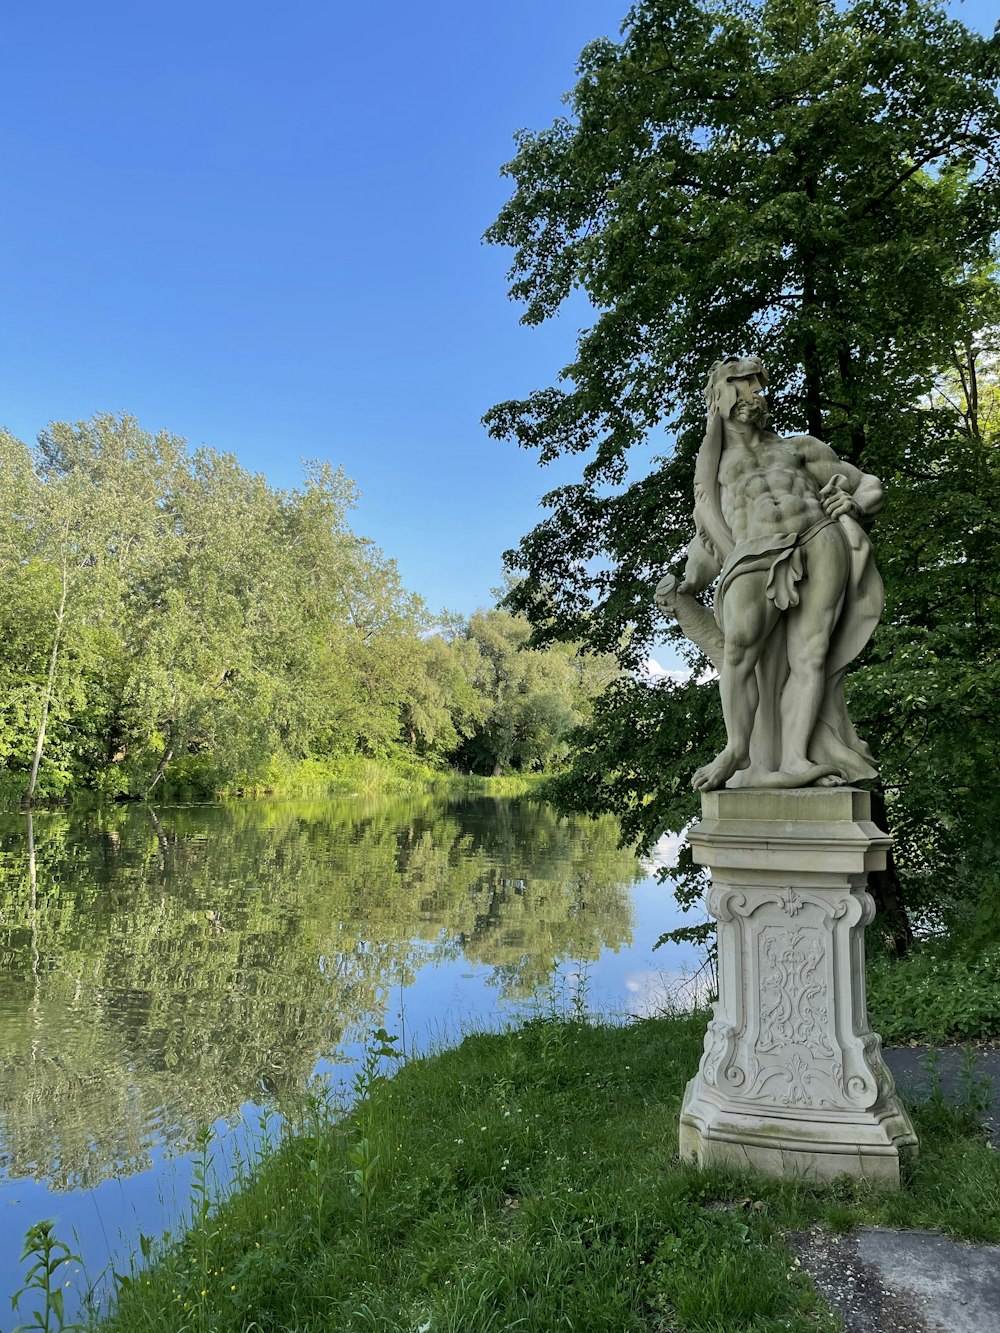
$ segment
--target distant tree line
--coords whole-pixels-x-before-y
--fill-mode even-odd
[[[234,456],[203,447],[192,451],[170,433],[148,434],[129,416],[99,415],[89,422],[52,424],[31,448],[4,431],[0,438],[0,796],[28,802],[91,790],[110,796],[146,795],[169,783],[209,791],[246,783],[304,758],[413,755],[428,763],[491,774],[544,768],[566,755],[566,735],[590,713],[590,702],[617,672],[605,659],[580,657],[572,646],[524,650],[528,623],[507,611],[487,610],[437,623],[422,600],[402,586],[395,563],[348,525],[357,492],[343,472],[325,463],[307,464],[301,487],[283,491],[242,467]]]

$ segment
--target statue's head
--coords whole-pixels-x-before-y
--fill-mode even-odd
[[[705,395],[709,420],[716,412],[724,419],[733,418],[751,423],[763,428],[769,419],[766,402],[761,393],[767,384],[767,376],[759,359],[755,357],[731,357],[715,362],[711,367],[705,389]]]

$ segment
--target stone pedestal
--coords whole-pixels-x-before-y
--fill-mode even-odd
[[[916,1151],[917,1140],[881,1054],[880,1038],[869,1029],[866,1009],[864,928],[874,915],[874,902],[865,889],[868,871],[882,868],[891,839],[870,821],[870,798],[864,790],[842,787],[789,790],[720,790],[702,795],[702,820],[688,834],[695,861],[712,871],[707,907],[718,923],[719,995],[697,1075],[688,1083],[680,1119],[680,1154],[701,1164],[749,1166],[773,1175],[828,1179],[846,1173],[898,1188],[900,1155]]]

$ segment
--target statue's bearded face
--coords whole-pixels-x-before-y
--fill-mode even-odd
[[[741,422],[762,429],[766,426],[769,416],[765,399],[753,389],[748,397],[740,396],[731,411],[731,416]]]
[[[709,416],[716,412],[723,417],[741,421],[763,428],[769,418],[766,402],[762,395],[768,379],[757,357],[733,358],[714,363],[710,371],[705,393]]]

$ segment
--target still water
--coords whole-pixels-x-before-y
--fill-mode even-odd
[[[616,822],[564,818],[545,805],[484,798],[456,801],[428,797],[404,802],[296,801],[50,812],[0,816],[0,1313],[20,1282],[19,1256],[24,1229],[41,1218],[56,1217],[58,1233],[82,1253],[90,1281],[135,1249],[140,1231],[156,1237],[183,1217],[191,1176],[191,1154],[198,1127],[214,1124],[220,1137],[217,1159],[255,1130],[262,1107],[286,1106],[315,1074],[346,1084],[369,1029],[383,1025],[411,1051],[458,1039],[468,1026],[496,1026],[573,988],[583,973],[590,1010],[619,1015],[654,1011],[676,980],[695,971],[700,960],[691,947],[651,950],[659,934],[680,922],[671,896],[629,852],[618,849]]]

